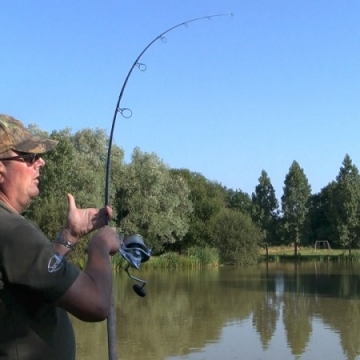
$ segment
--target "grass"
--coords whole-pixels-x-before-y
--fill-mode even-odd
[[[292,260],[296,259],[301,260],[331,260],[354,261],[360,261],[360,249],[353,249],[350,256],[348,249],[318,249],[316,250],[312,247],[299,247],[297,257],[295,257],[294,252],[294,246],[280,246],[276,247],[268,247],[268,259],[276,261],[285,260]],[[260,251],[260,255],[264,260],[266,256],[266,250],[262,248]]]
[[[348,253],[348,250],[340,249],[329,249],[331,250],[324,249],[316,250],[312,247],[299,247],[297,252],[301,255],[311,256],[312,255],[344,255]],[[268,254],[271,255],[294,255],[294,247],[292,246],[277,246],[279,247],[273,246],[275,247],[268,247]],[[261,248],[260,253],[262,255],[266,255],[266,252],[264,248]],[[360,250],[352,250],[352,253],[355,253],[360,254]]]

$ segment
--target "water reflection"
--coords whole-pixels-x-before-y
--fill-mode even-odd
[[[141,271],[141,276],[147,280],[147,297],[141,299],[132,291],[132,282],[122,272],[115,277],[114,290],[116,308],[119,359],[169,359],[301,359],[312,359],[319,358],[352,360],[360,357],[360,306],[359,295],[360,285],[360,264],[314,263],[270,263],[244,269],[223,268],[217,269],[160,271]],[[106,323],[86,324],[73,319],[77,339],[79,360],[107,359]]]

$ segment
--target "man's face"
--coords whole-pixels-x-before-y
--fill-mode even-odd
[[[40,169],[45,165],[45,161],[41,157],[37,156],[32,158],[20,157],[25,154],[13,151],[12,151],[5,157],[19,157],[14,159],[1,161],[0,158],[0,199],[2,200],[19,212],[22,212],[39,193],[38,185],[39,181]]]

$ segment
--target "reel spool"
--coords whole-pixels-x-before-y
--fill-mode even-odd
[[[123,239],[120,247],[119,252],[128,263],[125,270],[130,278],[136,281],[141,283],[143,285],[135,284],[133,285],[133,289],[136,293],[138,295],[142,297],[147,296],[144,288],[146,284],[146,281],[133,276],[129,273],[130,266],[136,269],[140,268],[141,263],[148,261],[151,255],[151,249],[146,247],[142,236],[138,234],[133,234],[128,236]]]

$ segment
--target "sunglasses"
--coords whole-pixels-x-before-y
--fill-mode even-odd
[[[0,158],[0,161],[11,160],[19,160],[31,165],[33,164],[40,159],[41,155],[42,154],[30,153],[27,153],[23,154],[18,154],[20,155],[4,158]]]

